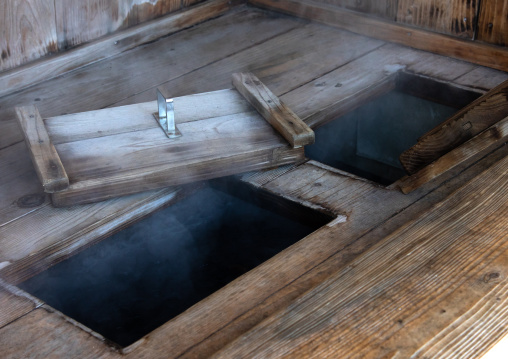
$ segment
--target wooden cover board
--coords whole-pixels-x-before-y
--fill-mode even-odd
[[[293,149],[236,90],[223,90],[176,98],[174,99],[175,121],[183,136],[176,139],[168,139],[153,117],[157,107],[156,101],[55,117],[44,119],[45,127],[69,178],[69,188],[51,194],[54,206],[64,206],[94,202],[110,198],[167,186],[176,185],[296,162],[305,158],[303,148]]]

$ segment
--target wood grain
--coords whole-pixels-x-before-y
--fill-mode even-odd
[[[508,141],[508,117],[505,118],[474,137],[468,141],[457,147],[430,164],[420,170],[413,175],[404,177],[392,185],[398,187],[406,194],[415,190],[430,181],[440,176],[447,171],[457,166],[461,163],[470,159],[492,151],[492,149],[496,148]]]
[[[19,123],[24,135],[26,144],[29,150],[31,158],[38,176],[41,182],[45,192],[50,193],[66,190],[69,185],[69,179],[61,162],[58,154],[48,134],[42,118],[39,112],[35,106],[28,106],[26,107],[20,107],[16,108]]]
[[[232,75],[232,82],[235,87],[254,108],[290,143],[293,148],[297,148],[314,143],[315,139],[314,132],[288,107],[251,73],[236,73]]]
[[[20,65],[27,62],[58,51],[56,30],[54,0],[23,0],[21,1],[2,1],[0,4],[0,27],[2,35],[0,38],[0,71],[6,70]]]
[[[398,0],[397,22],[437,32],[465,38],[473,39],[475,30],[476,15],[481,1],[457,0],[452,1],[438,0]]]
[[[38,307],[42,305],[42,303],[36,300],[32,300],[30,296],[15,287],[0,280],[0,308],[3,308],[0,312],[0,328],[2,328]]]
[[[108,136],[84,137],[69,143],[67,133],[63,141],[54,133],[49,134],[59,143],[56,149],[69,176],[70,185],[67,190],[52,196],[53,204],[59,206],[88,203],[128,194],[169,186],[176,185],[299,161],[304,157],[303,149],[291,149],[286,143],[260,115],[251,109],[246,112],[238,112],[247,107],[235,105],[240,99],[235,90],[225,90],[218,94],[209,93],[175,102],[175,106],[182,102],[195,102],[187,116],[185,107],[175,107],[175,119],[183,136],[175,140],[168,140],[159,126],[153,126],[154,120],[152,114],[156,107],[147,111],[147,104],[130,106],[131,111],[120,110],[117,114],[114,108],[92,113],[73,114],[73,121],[66,121],[68,126],[73,127],[73,122],[89,124],[88,133],[101,132],[103,127],[94,125],[90,118],[94,117],[102,122],[106,119],[117,118],[108,121],[111,128]],[[215,102],[222,95],[223,100],[219,111]],[[126,132],[124,126],[135,130]],[[209,117],[212,113],[220,114],[216,117]],[[202,119],[195,118],[200,111]],[[64,122],[55,117],[53,121]],[[139,130],[139,122],[144,129]]]
[[[318,0],[318,2],[321,2],[355,11],[363,12],[368,14],[377,16],[391,20],[395,20],[397,13],[397,4],[399,0],[360,0],[362,1],[354,0]]]
[[[294,302],[291,306],[266,320],[214,356],[220,358],[244,356],[255,358],[290,357],[344,357],[359,356],[371,358],[418,355],[431,338],[438,337],[443,328],[452,329],[467,322],[473,312],[467,312],[499,284],[506,285],[508,247],[507,243],[508,223],[505,219],[508,214],[508,158],[504,158],[496,165],[480,175],[417,220],[401,228],[344,268]],[[494,301],[489,301],[490,308],[501,307]],[[478,333],[475,337],[487,339],[485,335]],[[482,347],[472,344],[480,353]],[[468,332],[462,334],[462,338],[468,338]]]
[[[159,38],[192,26],[225,13],[231,8],[228,0],[210,0],[189,10],[162,18],[154,22],[150,22],[125,31],[107,36],[102,39],[41,61],[18,67],[0,74],[0,97],[8,94],[58,76],[84,66],[116,55],[145,43],[151,42]],[[54,47],[49,47],[56,52],[56,30],[54,30]]]
[[[434,161],[444,154],[450,151],[492,125],[508,116],[508,81],[505,81],[455,114],[450,118],[421,137],[415,145],[401,154],[400,159],[402,165],[409,174],[413,174],[417,171]]]
[[[480,13],[478,21],[478,40],[501,46],[508,46],[508,22],[505,15],[508,13],[508,0],[482,0],[481,2]]]
[[[463,60],[508,72],[508,49],[486,45],[481,43],[464,40],[415,28],[410,28],[406,26],[380,19],[371,18],[354,12],[309,0],[280,0],[276,2],[269,0],[250,0],[255,5],[309,19],[367,36],[408,46]]]

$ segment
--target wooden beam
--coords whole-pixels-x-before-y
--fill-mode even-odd
[[[297,148],[314,143],[315,138],[314,133],[310,127],[305,123],[288,107],[263,84],[256,76],[251,73],[235,73],[232,77],[232,82],[235,87],[244,97],[263,117],[269,123],[290,143],[293,148]]]
[[[38,176],[43,186],[45,192],[52,193],[64,190],[69,187],[69,180],[58,154],[47,133],[43,120],[35,106],[27,106],[25,107],[17,107],[16,110],[18,120],[25,138],[26,145],[28,146],[30,155]]]
[[[312,20],[360,34],[379,39],[396,43],[415,48],[475,63],[481,65],[501,70],[508,71],[508,49],[503,48],[453,37],[402,25],[389,21],[374,18],[323,3],[306,0],[248,0],[255,5]]]
[[[0,97],[12,93],[87,65],[116,55],[145,43],[151,42],[161,37],[168,35],[226,13],[232,6],[230,0],[210,0],[184,11],[178,12],[166,17],[137,26],[83,46],[78,47],[55,56],[49,56],[42,60],[4,72],[0,74]]]
[[[505,118],[508,114],[508,81],[505,81],[458,112],[450,118],[421,137],[415,145],[401,154],[400,161],[405,170],[410,174],[414,174],[419,170],[431,163],[492,125]]]
[[[494,125],[450,152],[441,157],[436,161],[425,167],[412,176],[406,176],[393,185],[398,186],[405,194],[409,193],[417,189],[426,183],[440,176],[446,172],[452,169],[471,158],[479,154],[497,147],[508,141],[508,116],[505,119]]]

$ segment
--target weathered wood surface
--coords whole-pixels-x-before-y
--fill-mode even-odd
[[[2,355],[6,358],[29,358],[33,357],[56,358],[74,357],[85,358],[121,358],[120,354],[112,348],[105,344],[103,339],[96,334],[85,331],[84,327],[65,317],[51,308],[44,306],[31,312],[0,330],[0,346],[2,350]]]
[[[27,62],[48,54],[58,51],[57,42],[57,36],[55,18],[55,3],[51,0],[26,0],[22,1],[3,1],[0,5],[0,31],[2,35],[0,38],[0,71],[15,67]]]
[[[508,0],[482,0],[481,3],[480,12],[478,22],[478,40],[497,45],[504,46],[508,46],[508,22],[505,15],[508,13]]]
[[[441,157],[432,163],[423,168],[411,176],[406,176],[393,185],[398,187],[406,194],[418,188],[428,182],[440,176],[447,171],[453,168],[463,162],[470,159],[492,151],[492,149],[500,146],[508,141],[508,115],[504,119],[474,137]]]
[[[90,113],[86,112],[72,115],[65,124],[75,133],[74,124],[85,124],[89,126],[82,139],[70,142],[67,134],[63,140],[50,131],[50,136],[57,144],[56,149],[71,180],[68,189],[52,194],[53,205],[60,206],[88,203],[148,190],[203,180],[300,161],[305,157],[303,149],[290,149],[285,140],[252,108],[247,108],[247,102],[234,90],[226,90],[219,93],[207,93],[195,96],[190,95],[191,99],[175,99],[175,120],[183,137],[170,141],[154,121],[153,114],[157,107],[150,110],[147,104],[133,105],[116,113],[117,108],[110,108]],[[95,122],[108,122],[109,132],[105,134],[101,125],[96,125],[92,118],[99,119]],[[185,112],[187,108],[177,106],[180,102],[192,103],[189,115]],[[87,139],[85,134],[92,132],[101,134]],[[52,119],[62,124],[60,118]],[[125,127],[135,129],[127,132]],[[220,101],[219,110],[215,101]],[[237,106],[242,100],[245,104]]]
[[[38,301],[37,299],[33,298],[17,288],[0,280],[0,328],[4,327],[42,305],[42,302]]]
[[[344,8],[350,10],[363,12],[368,14],[377,16],[391,20],[395,20],[397,15],[397,4],[399,0],[364,0],[360,1],[356,0],[317,0],[317,1]]]
[[[417,27],[442,33],[466,38],[473,39],[475,30],[475,22],[478,10],[481,1],[457,0],[452,1],[438,0],[429,1],[425,0],[398,0],[397,22]],[[481,6],[483,8],[483,0]]]
[[[499,329],[506,333],[505,321],[496,321],[490,312],[501,310],[506,299],[508,244],[508,158],[504,158],[496,165],[480,175],[415,221],[401,228],[299,299],[286,309],[267,319],[213,357],[219,358],[242,357],[262,358],[281,357],[349,357],[355,355],[371,358],[420,355],[431,357],[439,352],[438,342],[446,341],[447,357],[457,357],[470,352],[474,358],[489,347],[490,343],[475,342],[465,347],[462,340],[486,338],[480,329],[467,330],[471,320],[489,316],[496,327],[489,329],[489,335]]]
[[[235,73],[232,77],[233,84],[238,91],[263,117],[269,123],[290,143],[293,148],[301,147],[306,145],[313,144],[315,139],[314,132],[288,107],[251,73]]]
[[[505,81],[455,114],[450,118],[421,137],[415,145],[401,154],[400,159],[402,165],[409,174],[413,174],[440,157],[494,124],[503,119],[508,115],[508,81]]]
[[[317,122],[345,110],[345,105],[354,106],[377,92],[371,86],[384,90],[394,72],[402,69],[453,82],[460,80],[461,85],[489,89],[502,74],[436,55],[370,39],[333,28],[265,14],[252,9],[237,22],[228,15],[88,67],[0,100],[0,168],[0,198],[2,267],[1,276],[15,282],[23,280],[104,237],[135,219],[171,202],[173,194],[155,196],[156,191],[100,203],[56,210],[43,197],[41,206],[27,195],[37,192],[38,181],[14,119],[13,106],[20,102],[37,103],[42,113],[49,116],[101,108],[116,102],[126,104],[136,102],[137,93],[160,85],[160,76],[150,76],[150,68],[159,69],[165,66],[170,74],[167,85],[178,96],[230,87],[231,71],[252,71],[292,108],[299,116]],[[207,357],[267,317],[289,306],[294,300],[338,270],[345,267],[360,254],[393,231],[419,216],[483,169],[507,155],[506,147],[469,168],[471,163],[463,164],[444,174],[438,183],[428,184],[406,196],[348,176],[316,163],[306,165],[307,170],[316,174],[300,184],[296,178],[306,178],[306,173],[293,169],[270,176],[262,183],[278,194],[346,217],[348,221],[324,228],[220,291],[127,349],[132,358],[177,356],[186,357]],[[76,344],[74,331],[82,329],[66,326],[55,340]],[[36,351],[31,335],[15,340],[19,351],[29,347]],[[81,345],[69,346],[61,357],[83,353]],[[176,43],[179,50],[190,47],[194,51],[171,51],[168,57],[158,55]],[[495,333],[490,337],[475,337],[475,345],[495,340],[501,334]],[[39,332],[41,340],[52,341],[52,330]],[[209,52],[203,37],[211,36],[210,45],[218,52]],[[99,340],[89,352],[93,355],[104,346]],[[232,52],[221,41],[234,43],[238,51]],[[134,68],[143,73],[126,78],[124,73],[135,73]],[[195,61],[206,54],[213,54],[204,61]],[[136,66],[140,62],[146,63],[147,71]],[[254,38],[251,44],[245,41],[246,34]],[[16,203],[36,206],[23,209]],[[154,100],[148,92],[144,101]],[[223,306],[226,301],[235,305]],[[215,29],[221,35],[215,38]]]
[[[226,13],[231,7],[228,0],[210,0],[203,4],[184,12],[178,13],[164,18],[155,22],[150,22],[122,32],[108,36],[100,40],[34,63],[19,67],[0,73],[0,97],[8,94],[55,77],[97,61],[111,57],[149,42],[154,41],[159,38],[192,26],[204,21]],[[56,34],[55,32],[54,49],[50,47],[51,51],[56,51]]]
[[[276,2],[269,0],[251,0],[251,4],[316,21],[350,31],[379,39],[396,43],[464,60],[481,65],[501,70],[508,71],[508,50],[503,48],[465,40],[450,36],[443,35],[415,28],[410,28],[400,24],[369,17],[347,10],[310,0],[280,0]]]
[[[39,112],[35,106],[17,107],[18,121],[23,132],[26,144],[29,150],[30,155],[40,181],[46,193],[53,193],[67,189],[69,185],[69,180],[55,148],[50,139],[42,118]]]

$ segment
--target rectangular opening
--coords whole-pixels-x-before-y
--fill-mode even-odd
[[[197,191],[173,205],[152,215],[90,248],[58,264],[18,285],[23,289],[39,298],[55,308],[121,346],[129,345],[235,279],[329,222],[332,218],[327,215],[273,195],[230,178],[207,182]]]
[[[306,157],[379,183],[383,185],[388,185],[406,175],[398,159],[401,153],[415,144],[418,138],[447,119],[460,109],[479,97],[480,93],[428,78],[402,72],[398,72],[381,95],[361,105],[349,113],[315,129],[316,143],[305,148]]]

